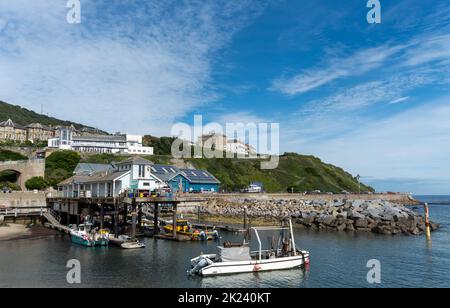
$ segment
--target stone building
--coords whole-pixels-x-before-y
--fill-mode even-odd
[[[8,121],[0,122],[0,142],[9,141],[21,142],[25,142],[27,139],[27,131],[26,127],[21,126],[15,123],[10,119],[6,120]]]
[[[49,139],[54,137],[54,129],[51,127],[43,125],[39,123],[33,123],[26,126],[27,130],[27,140],[29,140],[33,142],[46,141]]]

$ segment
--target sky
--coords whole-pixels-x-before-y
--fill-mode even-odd
[[[191,1],[173,0],[81,0],[81,24],[67,23],[67,0],[0,0],[0,100],[38,111],[43,107],[46,114],[108,130],[161,136],[170,135],[172,125],[177,122],[192,124],[194,115],[201,114],[206,122],[272,122],[280,124],[280,151],[315,155],[352,173],[361,175],[361,180],[383,191],[405,191],[417,194],[450,194],[450,3],[446,0],[381,0],[381,24],[368,24],[366,17],[368,10],[365,0],[238,0]]]

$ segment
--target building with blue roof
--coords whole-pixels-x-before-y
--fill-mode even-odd
[[[174,166],[166,165],[162,165],[155,164],[151,168],[154,175],[169,186],[174,191],[191,192],[219,192],[220,181],[207,171],[206,170],[190,169],[180,169]]]

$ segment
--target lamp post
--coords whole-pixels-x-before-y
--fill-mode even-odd
[[[356,178],[358,182],[358,194],[361,194],[361,184],[360,180],[361,176],[358,174],[356,177]]]

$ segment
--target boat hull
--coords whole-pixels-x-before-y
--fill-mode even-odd
[[[291,269],[303,266],[305,264],[309,263],[309,254],[304,254],[304,256],[301,255],[283,258],[267,259],[259,261],[257,260],[246,261],[226,262],[225,263],[219,262],[214,263],[201,269],[199,272],[200,275],[205,277],[210,276],[226,275],[231,274],[245,273],[269,271]]]
[[[105,238],[101,238],[103,239],[99,239],[95,241],[95,246],[108,246],[109,244],[109,240]]]
[[[71,241],[72,243],[83,246],[88,247],[93,247],[95,246],[95,242],[91,240],[87,239],[84,238],[77,235],[72,234],[70,235]]]
[[[214,240],[215,238],[215,236],[213,232],[208,231],[204,232],[205,236],[203,239],[200,232],[198,233],[182,231],[181,230],[176,232],[178,233],[176,234],[189,237],[190,239],[194,241],[207,240]],[[165,226],[164,229],[167,233],[173,233],[173,228],[170,226]]]

